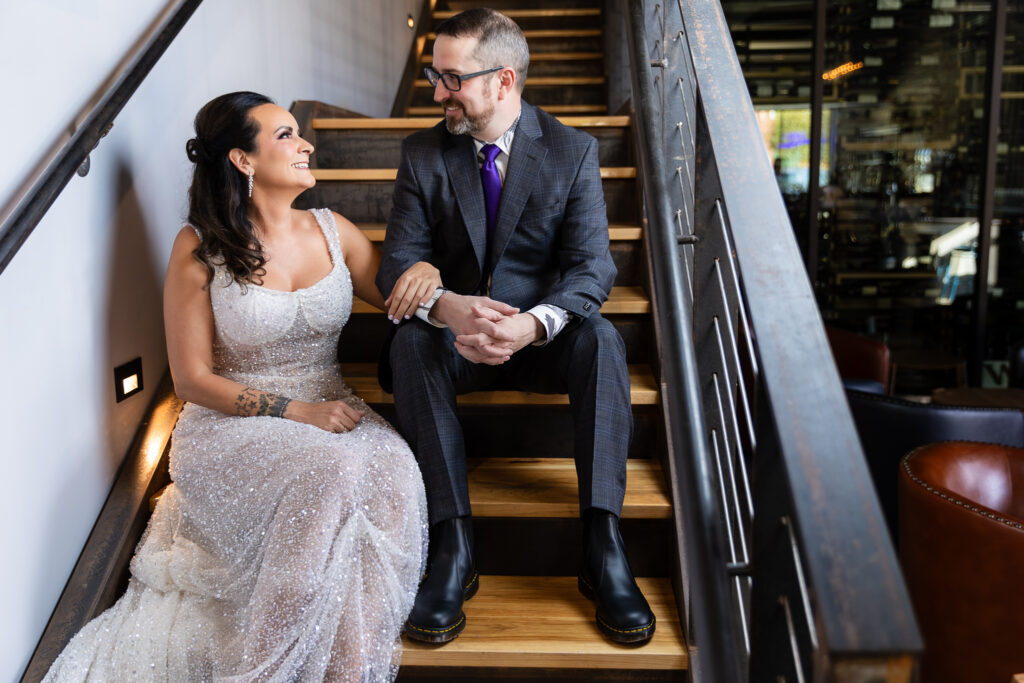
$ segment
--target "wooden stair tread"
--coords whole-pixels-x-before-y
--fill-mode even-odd
[[[605,84],[605,78],[601,76],[543,76],[539,77],[528,77],[525,86],[528,90],[532,86],[568,86],[601,85]],[[414,81],[414,87],[431,89],[435,86],[430,85],[429,81],[425,79],[418,79]]]
[[[474,516],[482,518],[579,518],[578,486],[574,460],[570,458],[467,458],[469,492]],[[671,519],[672,507],[665,487],[661,469],[657,461],[648,459],[628,459],[627,464],[627,484],[621,515],[625,519]],[[153,512],[159,499],[171,484],[167,484],[149,498],[149,511]]]
[[[437,107],[432,107],[435,117],[393,118],[314,118],[312,122],[314,130],[362,130],[366,129],[379,130],[411,130],[431,128],[442,120]],[[562,116],[557,119],[565,125],[579,128],[602,127],[629,127],[631,122],[630,116]]]
[[[602,114],[607,112],[607,108],[605,105],[577,104],[571,105],[536,105],[541,109],[551,114]],[[415,116],[427,116],[436,114],[438,111],[438,105],[432,105],[430,106],[411,106],[407,108],[407,114]]]
[[[396,168],[366,168],[344,169],[319,169],[309,169],[317,181],[394,181],[398,173]],[[600,167],[600,174],[602,179],[628,179],[636,177],[636,167]]]
[[[568,405],[568,396],[564,394],[544,394],[511,390],[494,390],[468,393],[458,396],[458,404],[464,406],[521,405]],[[393,396],[382,389],[377,379],[377,365],[373,363],[341,363],[341,371],[346,383],[365,401],[372,404],[393,404]],[[648,366],[644,365],[629,365],[632,405],[657,405],[660,400],[659,388]]]
[[[468,458],[467,462],[469,490],[474,517],[555,518],[577,518],[579,514],[577,477],[574,460],[569,458]],[[652,459],[629,459],[627,463],[627,484],[621,517],[632,519],[671,519],[672,509],[658,462]]]
[[[575,577],[529,577],[484,575],[480,577],[479,593],[464,604],[467,626],[458,638],[442,646],[431,645],[404,639],[403,666],[447,667],[451,666],[581,669],[682,670],[689,664],[669,579],[640,577],[637,581],[658,621],[652,639],[642,646],[614,644],[606,640],[597,629],[594,618],[595,608],[577,589]]]
[[[581,51],[577,52],[542,52],[530,54],[530,63],[550,61],[590,61],[603,59],[605,55],[601,52],[588,52]],[[432,55],[427,54],[422,56],[421,60],[423,64],[428,64],[432,63]]]
[[[601,29],[530,29],[523,31],[524,37],[528,40],[532,39],[553,38],[574,38],[599,37],[603,34]],[[433,32],[427,33],[427,40],[435,40],[437,35]]]
[[[501,9],[502,14],[512,19],[533,18],[594,17],[601,16],[601,8],[551,8],[549,9]],[[431,13],[434,20],[447,19],[459,14],[462,10],[436,10]]]
[[[641,287],[631,286],[618,286],[612,288],[609,298],[601,308],[601,312],[606,315],[611,314],[642,314],[649,313],[651,309],[650,302],[646,294]],[[382,313],[379,309],[359,298],[353,297],[352,314],[363,314]]]
[[[642,229],[640,226],[627,224],[609,224],[609,239],[613,241],[635,241],[642,239]],[[363,223],[358,226],[362,229],[367,238],[374,242],[382,242],[385,236],[386,224],[382,223]]]

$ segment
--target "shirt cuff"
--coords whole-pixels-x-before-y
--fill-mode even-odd
[[[537,318],[541,323],[545,330],[546,338],[533,343],[534,346],[543,346],[549,343],[565,327],[569,320],[570,313],[566,310],[560,307],[548,304],[540,304],[528,310],[527,312]]]
[[[413,314],[418,318],[437,328],[447,328],[448,326],[431,318],[430,313],[436,302],[446,290],[439,287],[429,301],[425,305],[421,303]]]

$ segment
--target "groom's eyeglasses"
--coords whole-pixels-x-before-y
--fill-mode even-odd
[[[445,88],[450,91],[455,92],[461,90],[462,82],[471,78],[495,72],[505,68],[502,66],[498,66],[490,69],[463,75],[451,73],[441,73],[431,67],[424,68],[424,73],[428,81],[432,87],[436,87],[438,81],[441,81]]]

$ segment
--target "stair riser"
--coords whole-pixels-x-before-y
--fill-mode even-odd
[[[532,85],[528,79],[523,95],[523,99],[536,106],[557,105],[575,105],[579,104],[596,105],[606,104],[605,86],[600,84],[596,85],[576,85],[570,86]],[[410,106],[437,106],[433,99],[434,89],[427,87],[417,87],[414,91]]]
[[[402,140],[411,132],[407,130],[391,131],[357,130],[317,130],[316,147],[314,157],[315,167],[327,169],[332,168],[344,169],[361,168],[397,168],[400,162]],[[629,148],[629,129],[616,127],[612,128],[583,128],[598,140],[599,165],[607,167],[621,167],[630,166],[634,164]]]
[[[578,519],[487,519],[478,517],[474,519],[475,557],[480,574],[535,576],[574,576],[578,573],[582,556],[582,525]],[[672,573],[670,548],[674,547],[672,520],[641,520],[621,519],[620,526],[631,568],[637,576],[668,576]]]
[[[404,666],[400,670],[395,683],[436,683],[440,681],[499,681],[503,683],[573,683],[584,681],[588,683],[654,683],[683,682],[687,680],[686,671],[654,671],[632,670],[590,669],[581,670],[531,669],[504,669],[463,667],[459,668],[446,667]]]
[[[341,352],[340,357],[341,362],[378,362],[381,346],[392,325],[383,314],[355,314],[343,331],[339,344]],[[627,359],[630,364],[647,363],[652,357],[653,341],[651,328],[647,315],[605,315],[615,325],[627,348]]]
[[[393,181],[354,181],[350,182],[322,181],[299,196],[295,204],[297,208],[331,207],[355,223],[381,223],[387,221],[392,203]],[[605,179],[603,185],[609,222],[635,224],[638,220],[636,183],[635,179]]]
[[[512,9],[542,9],[565,8],[587,8],[600,7],[601,3],[595,2],[595,0],[463,0],[449,0],[437,4],[437,9],[443,9],[455,11],[460,11],[476,7],[488,7],[499,10]]]
[[[528,38],[528,44],[531,54],[550,52],[595,52],[603,50],[603,38],[599,36],[587,36],[585,37]],[[433,40],[427,40],[423,54],[433,55]]]
[[[573,457],[573,423],[569,406],[546,407],[542,410],[527,406],[507,406],[498,410],[476,407],[462,407],[458,409],[469,457],[546,458]],[[657,432],[660,409],[656,406],[633,406],[633,436],[629,454],[630,458],[651,458],[656,454],[658,446]],[[374,409],[393,424],[397,423],[393,404],[373,404]]]
[[[528,79],[534,77],[559,76],[588,77],[595,77],[604,76],[603,64],[601,59],[574,59],[570,60],[545,60],[531,61],[528,71]]]
[[[512,17],[515,22],[525,31],[550,29],[555,28],[566,30],[590,29],[602,29],[603,19],[601,15],[593,16],[587,15],[585,16],[528,17]],[[440,19],[435,19],[433,27],[440,23]],[[552,9],[546,7],[542,9]]]

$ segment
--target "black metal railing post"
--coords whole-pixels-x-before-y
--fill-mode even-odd
[[[661,385],[670,452],[669,465],[677,528],[685,529],[687,552],[679,561],[686,563],[691,603],[689,619],[695,629],[690,638],[699,642],[701,674],[711,681],[743,681],[743,658],[730,620],[728,576],[725,569],[702,559],[724,554],[717,522],[722,514],[713,487],[696,376],[696,362],[691,333],[692,327],[691,312],[682,294],[688,287],[678,247],[677,235],[665,185],[666,171],[662,153],[655,141],[660,130],[644,30],[645,12],[643,0],[630,0],[628,41],[633,64],[634,122],[638,139],[645,142],[638,150],[641,172],[645,180],[644,194],[655,291],[666,293],[653,301],[662,343]]]

